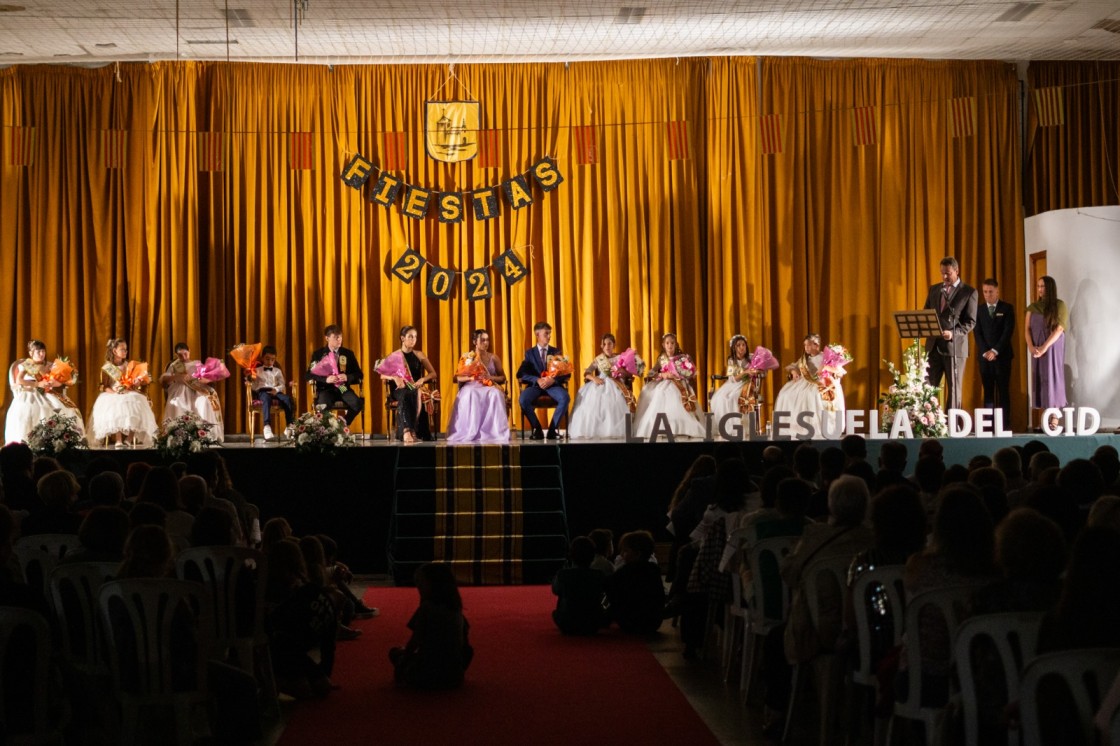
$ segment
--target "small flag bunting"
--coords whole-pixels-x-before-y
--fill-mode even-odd
[[[668,151],[670,160],[684,160],[689,158],[689,151],[687,121],[681,120],[667,122]]]
[[[581,165],[592,165],[599,163],[599,151],[594,127],[590,125],[582,125],[573,128],[574,145],[577,163]]]
[[[878,140],[878,134],[877,119],[875,115],[875,107],[869,106],[860,106],[852,109],[852,121],[854,142],[857,147],[876,144]]]
[[[774,154],[783,152],[783,129],[782,114],[770,114],[760,117],[760,130],[762,149],[763,154]]]

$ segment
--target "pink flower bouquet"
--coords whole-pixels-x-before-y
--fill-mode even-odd
[[[850,353],[842,345],[836,344],[826,346],[822,352],[822,361],[821,372],[836,379],[843,377],[846,373],[844,366],[849,363],[853,359]]]
[[[612,378],[618,379],[641,376],[645,369],[645,362],[638,356],[633,348],[628,348],[617,357],[611,368],[610,374]]]
[[[780,363],[774,356],[770,350],[759,345],[754,351],[750,359],[749,367],[760,371],[776,369],[780,367]]]
[[[230,377],[230,372],[223,362],[219,359],[210,357],[194,369],[192,377],[206,383],[210,383]]]
[[[325,377],[339,374],[338,364],[335,355],[328,353],[318,360],[310,369],[311,374]]]
[[[413,381],[412,375],[405,361],[403,354],[398,350],[392,353],[385,358],[377,361],[374,369],[376,373],[384,377],[394,377],[399,378],[405,381],[407,385],[411,385]]]

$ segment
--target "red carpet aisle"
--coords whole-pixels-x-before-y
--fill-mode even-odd
[[[358,623],[364,632],[358,641],[340,643],[334,681],[343,687],[323,701],[297,703],[280,742],[285,745],[319,743],[346,744],[488,744],[668,743],[717,744],[714,737],[640,639],[626,638],[614,631],[589,639],[564,638],[555,630],[549,615],[554,601],[547,586],[464,587],[464,604],[476,653],[463,689],[450,692],[413,692],[395,688],[386,650],[407,640],[407,621],[418,603],[414,588],[373,588],[365,601],[381,608],[381,617]]]

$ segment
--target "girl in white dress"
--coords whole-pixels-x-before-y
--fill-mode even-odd
[[[104,439],[113,438],[116,448],[123,448],[125,438],[131,439],[137,446],[150,447],[158,428],[149,402],[142,390],[150,380],[150,376],[141,381],[122,381],[129,364],[129,350],[127,340],[116,338],[109,341],[106,348],[106,361],[101,370],[100,393],[95,402],[88,421],[87,432],[92,445],[99,445]]]
[[[744,386],[750,384],[759,371],[751,367],[751,359],[746,338],[742,335],[736,333],[729,342],[729,355],[727,359],[727,379],[711,397],[710,405],[716,427],[725,415],[733,413],[742,413],[739,402]]]
[[[13,363],[9,371],[9,384],[13,392],[13,400],[8,410],[5,425],[5,443],[23,441],[31,431],[41,420],[57,413],[69,416],[75,428],[84,435],[84,428],[80,413],[67,397],[64,386],[46,377],[51,367],[46,362],[46,348],[44,343],[38,340],[32,340],[27,346],[29,357]]]
[[[195,413],[204,421],[212,425],[211,434],[220,442],[224,442],[224,430],[220,402],[214,389],[204,381],[193,377],[194,372],[201,364],[201,360],[191,359],[189,346],[181,342],[175,345],[174,352],[175,357],[168,365],[160,380],[161,384],[166,390],[166,403],[162,419],[163,423],[187,413]]]
[[[667,333],[661,338],[662,353],[651,367],[645,384],[641,392],[634,420],[634,436],[648,438],[653,431],[656,418],[660,413],[667,416],[670,429],[674,436],[704,438],[706,433],[693,386],[696,373],[695,365],[689,355],[680,351],[675,333]]]
[[[804,355],[786,368],[790,380],[782,387],[775,401],[774,412],[790,412],[790,429],[782,431],[796,438],[807,435],[809,430],[797,423],[797,415],[802,412],[809,412],[814,438],[838,439],[842,436],[845,405],[843,390],[838,377],[831,377],[827,382],[819,376],[822,360],[820,335],[812,333],[805,337],[803,343]]]
[[[577,394],[573,408],[568,434],[571,439],[590,438],[622,438],[625,433],[625,418],[632,410],[633,396],[628,388],[629,380],[614,379],[611,375],[611,369],[619,357],[615,352],[616,340],[613,334],[607,333],[601,337],[601,354],[596,357],[584,372],[585,384]]]

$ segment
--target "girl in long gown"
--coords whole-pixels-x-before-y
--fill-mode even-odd
[[[1068,311],[1065,303],[1057,298],[1056,283],[1051,276],[1043,276],[1036,282],[1037,301],[1027,307],[1024,326],[1027,349],[1031,357],[1031,407],[1038,409],[1067,406],[1064,369],[1064,333],[1068,326]]]
[[[121,338],[109,340],[106,350],[106,361],[101,370],[101,392],[96,399],[87,424],[87,434],[93,446],[110,437],[115,440],[115,447],[123,449],[125,437],[132,438],[137,446],[150,447],[158,428],[148,399],[141,390],[151,378],[142,382],[122,380],[129,365],[129,350],[127,341]]]
[[[507,382],[500,359],[489,351],[490,334],[484,329],[478,329],[471,333],[472,351],[461,357],[455,380],[461,384],[449,420],[447,442],[452,443],[485,442],[508,442],[510,434],[506,394],[501,385]]]
[[[618,357],[614,352],[616,344],[615,335],[607,333],[601,337],[601,354],[596,357],[584,372],[585,384],[577,394],[571,416],[568,433],[570,438],[619,438],[625,435],[625,416],[631,412],[632,395],[627,387],[627,382],[611,377],[611,369]]]
[[[842,435],[845,404],[843,390],[837,377],[833,377],[826,383],[820,376],[822,359],[820,334],[811,333],[805,337],[803,343],[804,355],[786,368],[790,379],[779,392],[774,404],[774,412],[789,412],[790,427],[782,432],[796,438],[809,435],[809,429],[797,423],[797,415],[803,412],[809,412],[814,438],[838,438]]]
[[[676,436],[703,438],[707,432],[701,419],[693,384],[696,374],[695,365],[689,355],[679,350],[676,334],[668,333],[661,338],[662,352],[656,362],[651,366],[646,383],[641,392],[634,420],[634,436],[647,438],[651,435],[657,415],[666,414],[671,432]]]
[[[212,425],[211,434],[220,442],[224,441],[224,429],[220,403],[216,391],[208,383],[194,377],[194,372],[201,364],[200,360],[190,358],[190,348],[184,343],[180,342],[175,345],[174,352],[175,357],[168,365],[160,380],[166,391],[166,401],[162,421],[166,422],[184,414],[193,413],[198,415],[200,419]]]
[[[417,328],[407,324],[400,331],[401,348],[388,356],[375,370],[391,383],[390,394],[397,402],[397,437],[405,443],[412,443],[431,439],[429,420],[423,410],[422,392],[425,384],[437,377],[436,371],[424,353],[415,348],[418,338]],[[400,371],[397,376],[389,370]],[[407,379],[403,374],[407,368]]]
[[[727,379],[711,397],[710,408],[714,416],[714,422],[717,426],[723,417],[728,414],[742,412],[739,402],[744,386],[751,382],[751,377],[757,373],[750,365],[751,357],[748,351],[748,344],[744,335],[736,334],[729,340],[729,355],[727,359]]]
[[[5,443],[23,441],[35,426],[43,420],[57,413],[71,418],[76,429],[84,435],[84,427],[80,413],[66,396],[64,387],[47,377],[51,366],[46,363],[46,348],[44,342],[33,340],[27,344],[29,357],[13,363],[9,371],[9,384],[13,393],[13,400],[7,412],[5,428]]]

